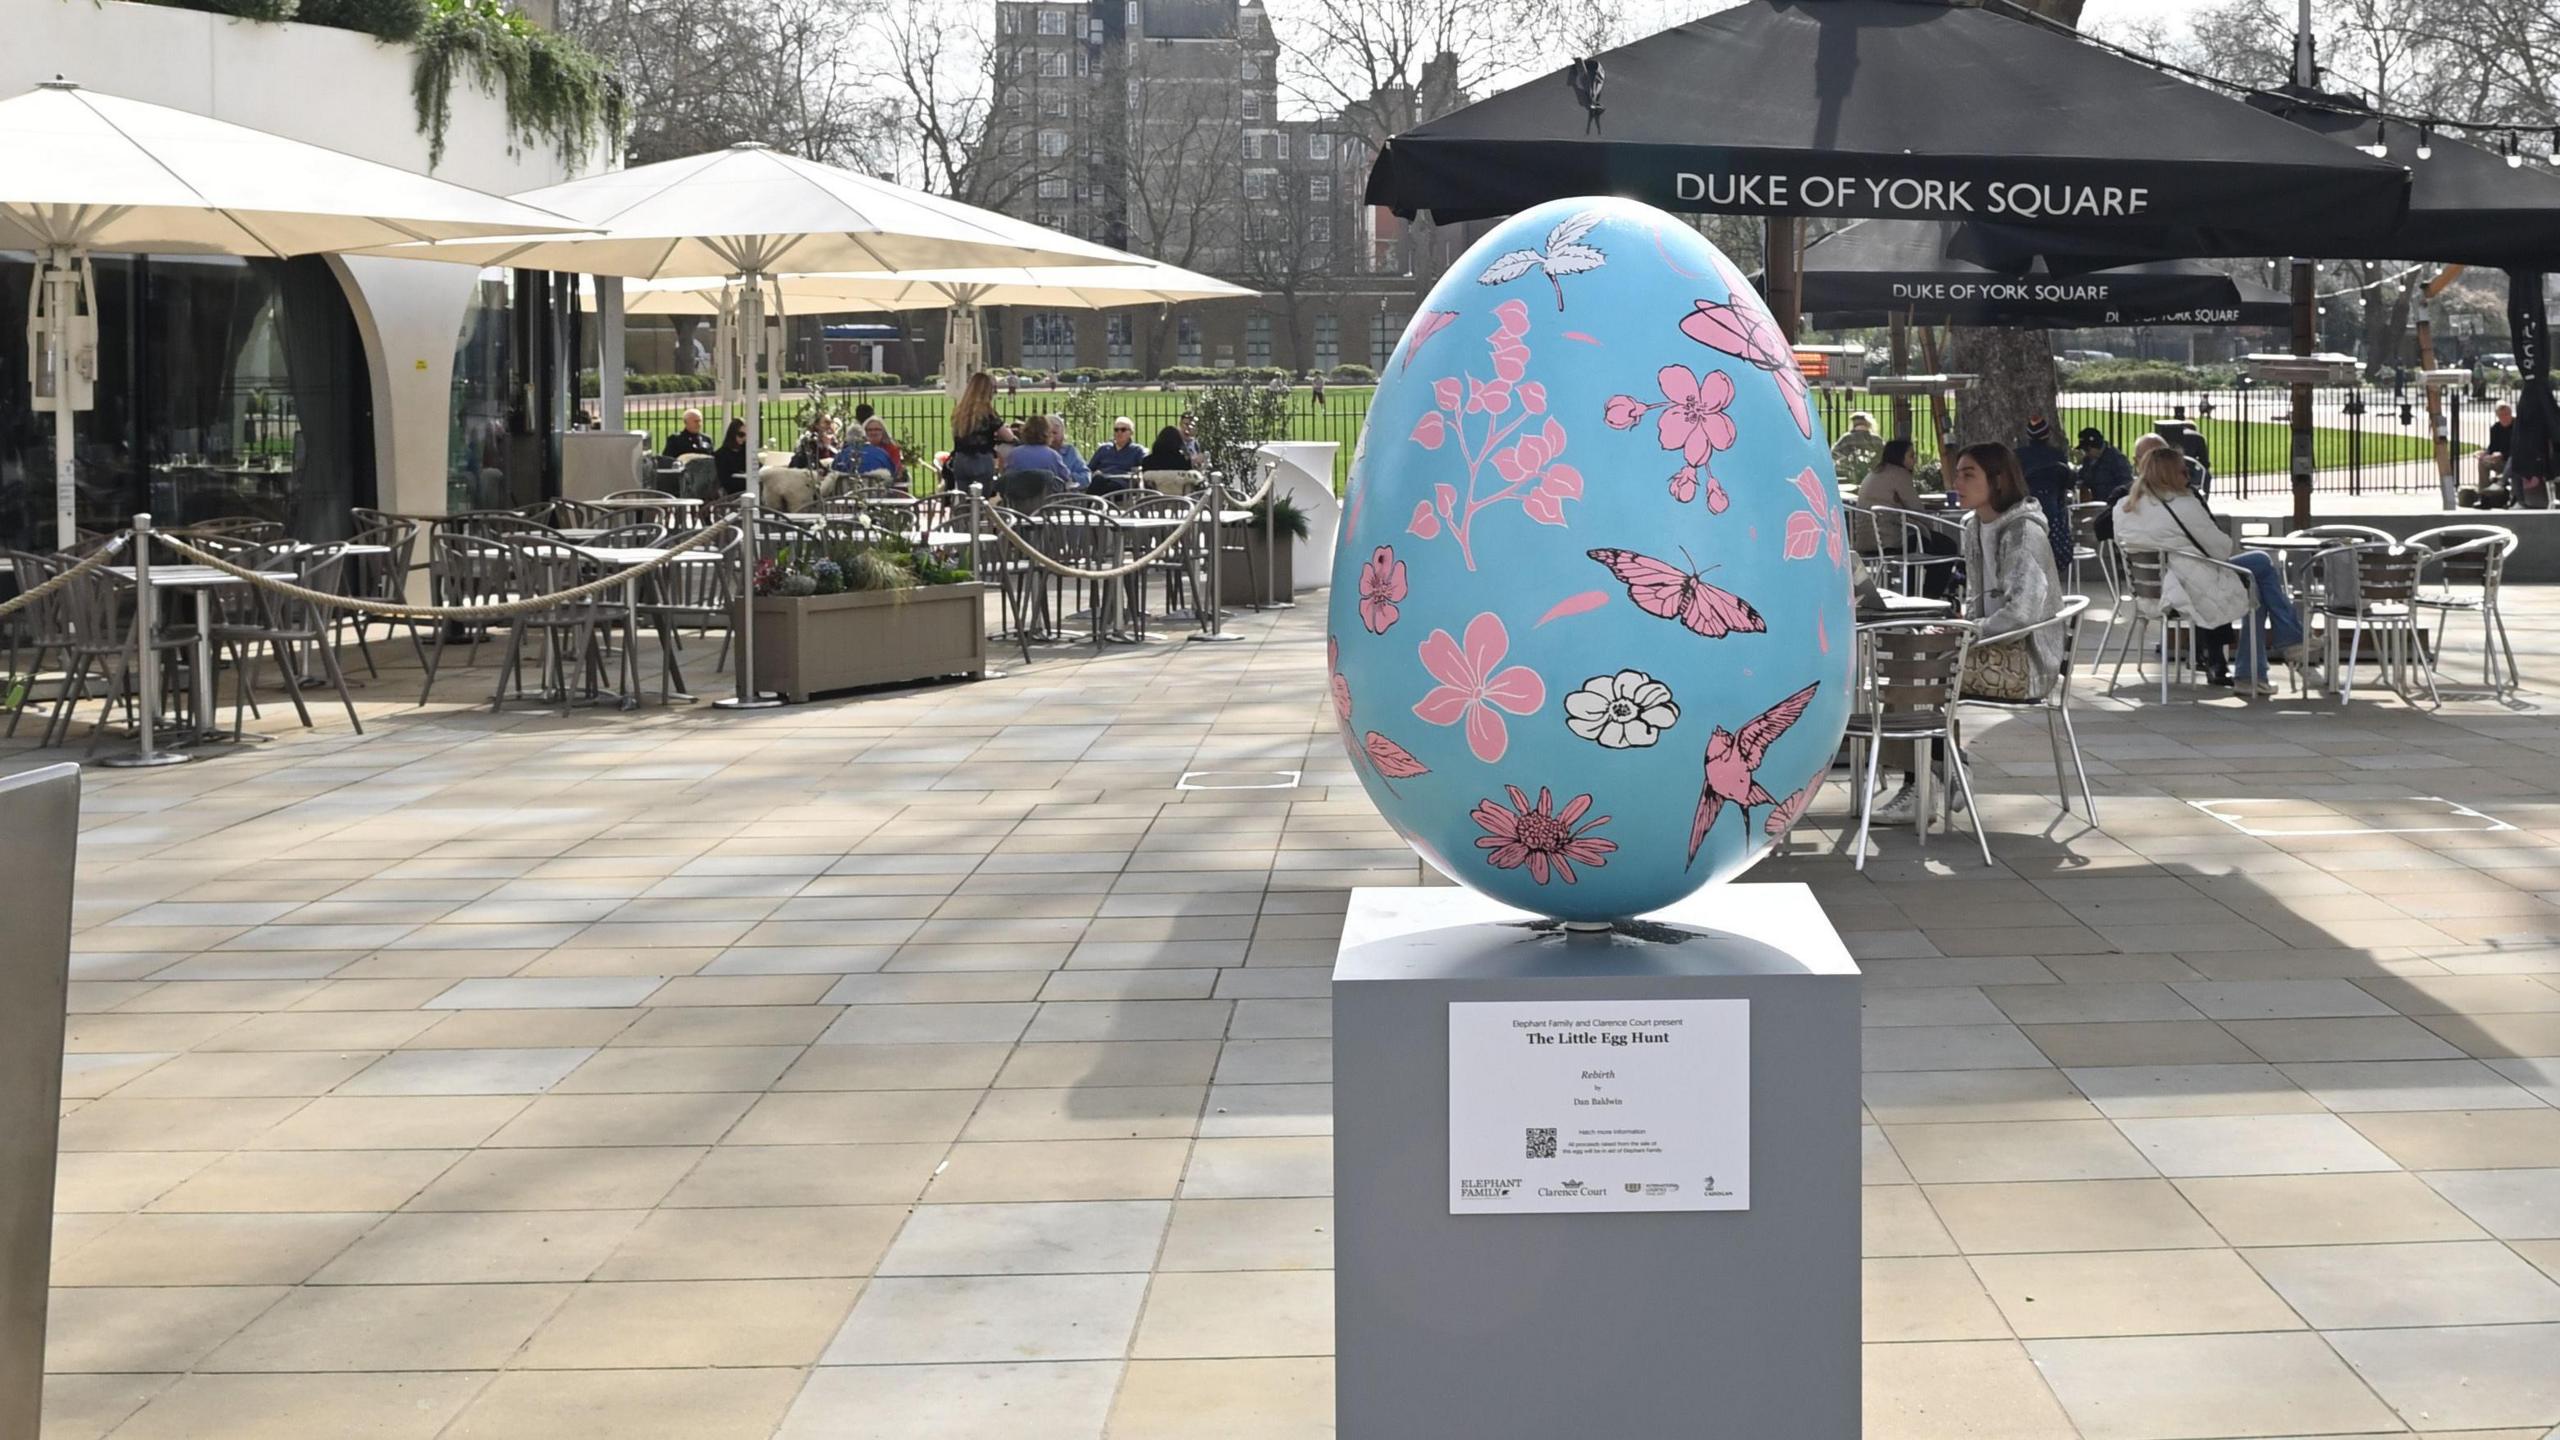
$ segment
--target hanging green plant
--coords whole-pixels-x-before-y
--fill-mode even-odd
[[[454,85],[466,77],[483,93],[500,97],[504,105],[513,146],[549,142],[565,165],[579,169],[601,137],[609,153],[616,147],[624,125],[624,98],[620,85],[598,58],[571,39],[534,24],[495,0],[427,0],[429,15],[417,35],[413,91],[419,127],[429,138],[431,168],[443,160]]]

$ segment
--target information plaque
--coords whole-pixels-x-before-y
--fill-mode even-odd
[[[1451,1214],[1599,1213],[1748,1210],[1750,1202],[1750,1001],[1740,999],[1609,1002],[1459,1002],[1449,1004],[1449,1210]]]

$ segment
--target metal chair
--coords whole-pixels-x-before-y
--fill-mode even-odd
[[[241,731],[255,668],[255,648],[263,644],[276,663],[282,684],[305,728],[312,728],[311,716],[301,696],[301,674],[294,647],[308,645],[315,650],[358,735],[363,733],[332,639],[335,612],[319,602],[272,592],[253,584],[224,595],[226,618],[213,625],[211,640],[232,652],[235,677],[234,734]],[[295,583],[302,588],[328,594],[340,591],[346,555],[340,546],[329,546],[302,551],[291,559]],[[269,559],[265,568],[285,563],[280,557]],[[249,601],[244,607],[227,603],[237,598]],[[232,618],[246,611],[246,621]]]
[[[19,680],[9,698],[10,716],[6,736],[14,737],[23,711],[34,690],[34,679],[43,673],[48,654],[66,660],[77,641],[58,593],[37,598],[21,608],[10,625],[9,658],[5,674]],[[6,555],[20,596],[48,582],[76,563],[71,559],[10,550]],[[22,673],[18,660],[22,650],[33,652],[27,668]]]
[[[2334,687],[2341,707],[2351,701],[2362,642],[2369,630],[2377,639],[2377,660],[2384,668],[2385,681],[2405,702],[2415,706],[2407,679],[2413,665],[2425,683],[2431,703],[2439,704],[2431,667],[2422,657],[2423,639],[2417,620],[2418,575],[2426,550],[2396,544],[2354,546],[2356,597],[2351,601],[2333,600],[2322,609],[2330,629],[2328,648],[2333,666],[2336,658],[2336,626],[2346,620],[2354,623],[2343,684]]]
[[[1847,729],[1858,810],[1855,868],[1863,871],[1883,749],[1891,741],[1934,746],[1955,787],[1960,788],[1985,865],[1993,863],[1957,740],[1956,702],[1977,627],[1969,621],[1915,620],[1885,622],[1861,628],[1870,660],[1858,710],[1850,716]],[[1918,800],[1914,824],[1922,848],[1933,814],[1929,764],[1914,763]]]
[[[2026,637],[2047,629],[2058,629],[2063,639],[2063,656],[2055,682],[2044,698],[2024,700],[2001,699],[1958,693],[1958,707],[1976,707],[2013,713],[2044,713],[2055,764],[2060,807],[2068,814],[2071,777],[2064,773],[2065,743],[2091,825],[2097,824],[2097,812],[2070,710],[2071,684],[2076,664],[2081,621],[2091,602],[2085,594],[2067,597],[2055,616],[1998,638]]]
[[[359,531],[347,544],[384,546],[382,556],[347,554],[343,574],[349,595],[390,604],[406,604],[419,527],[414,522],[396,521],[388,525]],[[372,621],[364,612],[338,612],[332,619],[333,637],[351,626],[357,647],[371,677],[378,678],[379,672],[370,653],[367,633]],[[382,621],[386,629],[405,624],[422,667],[426,658],[418,621],[393,619]]]
[[[2070,506],[2068,512],[2072,533],[2072,555],[2071,586],[2076,591],[2084,594],[2083,569],[2090,561],[2096,564],[2112,601],[2121,598],[2113,542],[2099,537],[2096,522],[2112,508],[2104,501],[2080,503]]]
[[[1878,564],[1897,570],[1896,590],[1905,594],[1925,594],[1930,571],[1954,568],[1961,563],[1962,523],[1947,516],[1876,506],[1872,510],[1880,544],[1887,548]],[[1927,542],[1933,535],[1946,545],[1945,551],[1932,550]]]
[[[513,568],[507,543],[476,534],[438,532],[432,537],[431,590],[440,605],[477,606],[501,603],[515,598]],[[435,644],[427,659],[419,704],[423,706],[429,697],[447,644],[455,625],[438,626]],[[470,627],[470,650],[467,663],[476,664],[477,652],[488,627],[477,625]]]
[[[2521,682],[2500,605],[2503,565],[2521,543],[2515,531],[2485,523],[2441,526],[2409,537],[2408,544],[2429,551],[2420,561],[2421,586],[2413,602],[2419,610],[2435,612],[2437,622],[2429,662],[2441,663],[2445,626],[2454,613],[2477,613],[2483,625],[2483,684],[2496,694],[2516,690]],[[2433,586],[2424,583],[2430,568],[2435,572]]]
[[[68,670],[43,742],[47,747],[63,742],[75,717],[74,710],[93,667],[104,682],[101,710],[87,749],[94,753],[120,700],[131,718],[137,701],[133,675],[135,656],[133,582],[102,568],[82,574],[57,593],[72,639],[67,658]],[[179,670],[193,659],[195,627],[163,622],[156,635],[143,637],[146,663],[159,664],[166,673],[158,692],[168,703],[189,703],[194,687],[176,682]],[[202,723],[203,717],[189,716],[190,723]]]
[[[2244,587],[2247,611],[2234,624],[2240,634],[2234,657],[2240,673],[2254,680],[2265,642],[2258,623],[2255,575],[2244,566],[2189,550],[2159,550],[2122,546],[2129,621],[2109,681],[2110,692],[2120,687],[2121,671],[2134,654],[2139,639],[2156,624],[2161,704],[2168,704],[2171,678],[2176,663],[2170,642],[2172,630],[2185,632],[2184,656],[2191,659],[2199,653],[2197,634],[2203,628],[2164,599],[2163,582],[2170,563],[2186,564],[2188,577],[2207,578],[2215,571],[2229,572]]]

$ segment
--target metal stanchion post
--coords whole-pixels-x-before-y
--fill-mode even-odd
[[[151,515],[142,513],[133,516],[132,535],[135,605],[132,625],[138,722],[137,748],[133,754],[107,757],[98,763],[111,768],[152,768],[185,763],[192,758],[184,753],[155,750],[155,728],[159,696],[157,658],[152,642],[156,624],[156,597],[150,575]]]
[[[1206,595],[1200,598],[1206,625],[1185,638],[1192,642],[1232,642],[1243,637],[1223,631],[1223,572],[1222,563],[1224,515],[1227,496],[1222,481],[1211,475],[1202,481],[1208,500],[1205,514],[1208,556]]]
[[[737,617],[734,623],[736,695],[713,702],[716,707],[734,709],[773,708],[783,703],[779,698],[765,695],[755,684],[753,653],[753,629],[754,577],[758,559],[757,512],[759,501],[752,473],[740,498],[737,544],[741,554],[740,577],[736,595]]]
[[[982,554],[981,537],[985,532],[984,487],[982,483],[972,483],[968,488],[970,503],[968,515],[968,572],[972,580],[982,581]],[[990,666],[980,675],[981,679],[1004,678],[1004,672]],[[983,596],[978,623],[984,627]],[[1000,616],[1005,612],[1005,603],[1000,599]],[[1022,616],[1016,615],[1016,624],[1022,623]],[[924,528],[920,526],[918,534],[924,533]]]
[[[1278,525],[1277,461],[1267,456],[1262,460],[1266,549],[1266,561],[1263,573],[1268,594],[1262,597],[1273,609],[1293,609],[1295,605],[1292,591],[1279,585],[1276,559],[1278,546]]]

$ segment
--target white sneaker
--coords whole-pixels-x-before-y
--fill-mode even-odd
[[[1948,788],[1947,799],[1950,813],[1965,813],[1969,807],[1964,790],[1960,785]]]
[[[1917,796],[1913,786],[1905,783],[1889,798],[1875,804],[1870,816],[1872,823],[1891,824],[1908,824],[1915,819],[1917,811]]]
[[[2244,681],[2235,679],[2233,687],[2235,693],[2262,698],[2270,698],[2279,696],[2283,693],[2281,688],[2267,679]]]

